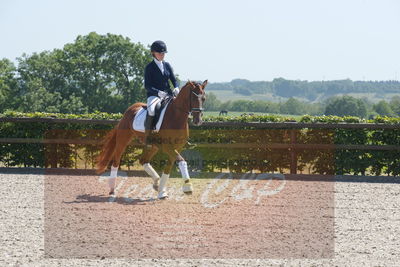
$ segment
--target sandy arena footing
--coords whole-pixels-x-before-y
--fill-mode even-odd
[[[19,174],[7,174],[4,170],[0,176],[3,195],[0,209],[2,250],[0,258],[0,266],[211,266],[398,266],[400,242],[398,238],[400,231],[400,186],[398,178],[388,177],[368,178],[344,176],[327,178],[311,176],[260,177],[240,177],[243,179],[192,179],[196,191],[191,195],[184,195],[178,190],[182,180],[172,179],[168,183],[170,198],[164,201],[156,200],[155,193],[151,191],[149,178],[137,177],[118,178],[116,197],[107,196],[107,182],[100,177],[91,175]]]

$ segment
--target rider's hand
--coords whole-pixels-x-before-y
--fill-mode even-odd
[[[180,91],[178,87],[174,88],[172,92],[175,97],[179,94],[179,90]]]
[[[158,96],[162,99],[163,99],[169,94],[165,92],[160,90],[158,93]]]

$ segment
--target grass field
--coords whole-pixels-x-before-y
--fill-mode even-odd
[[[249,96],[233,93],[232,91],[228,90],[211,90],[206,92],[211,93],[213,93],[217,98],[218,99],[223,102],[229,101],[242,100],[259,100],[266,101],[279,102],[279,101],[283,102],[287,100],[288,99],[284,98],[274,95],[270,93],[266,94],[253,94]]]
[[[289,98],[280,97],[271,93],[263,94],[253,94],[249,96],[241,95],[242,94],[237,94],[229,90],[209,90],[208,93],[212,93],[216,95],[217,99],[223,102],[229,101],[242,100],[258,100],[276,102],[276,103],[281,102],[286,102]],[[397,94],[388,94],[366,93],[350,93],[345,95],[347,95],[362,99],[363,98],[368,99],[371,103],[376,103],[382,100],[390,101],[393,96],[397,96]],[[325,95],[320,94],[312,103],[320,102],[326,99]],[[296,97],[297,100],[308,102],[307,98],[302,98]],[[344,94],[338,94],[335,96],[341,96]]]
[[[298,120],[304,115],[298,115],[280,114],[265,113],[259,112],[246,112],[232,111],[228,111],[228,116],[240,116],[245,113],[247,114],[252,113],[255,115],[269,115],[287,117],[294,118],[294,119]],[[204,114],[204,116],[219,116],[219,111],[205,111]]]

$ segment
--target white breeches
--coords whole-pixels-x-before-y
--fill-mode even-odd
[[[147,109],[148,115],[153,116],[155,116],[155,109],[158,103],[162,101],[161,100],[159,97],[155,96],[151,96],[147,98]]]

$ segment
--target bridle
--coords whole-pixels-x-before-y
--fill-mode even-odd
[[[189,105],[190,103],[189,110],[190,110],[189,114],[193,113],[194,112],[201,112],[205,109],[202,106],[197,108],[196,107],[192,107],[192,98],[190,94],[189,95]],[[192,92],[198,99],[203,98],[204,94],[198,94],[191,90],[191,94]],[[202,103],[202,101],[198,101],[201,103]]]
[[[184,112],[188,115],[189,115],[195,112],[201,112],[205,109],[201,106],[202,107],[192,107],[192,96],[189,92],[189,111],[187,111],[180,107],[177,108],[181,110]],[[205,94],[198,94],[191,90],[190,88],[190,92],[194,94],[198,99],[203,98]],[[202,103],[201,101],[198,102]]]
[[[189,97],[189,111],[185,111],[181,108],[178,108],[185,112],[189,115],[195,112],[201,112],[205,109],[201,106],[202,107],[193,107],[192,104],[192,95],[190,93],[193,93],[200,101],[200,98],[203,98],[205,94],[199,94],[195,93],[191,88],[190,90]],[[202,103],[201,101],[198,102]]]

